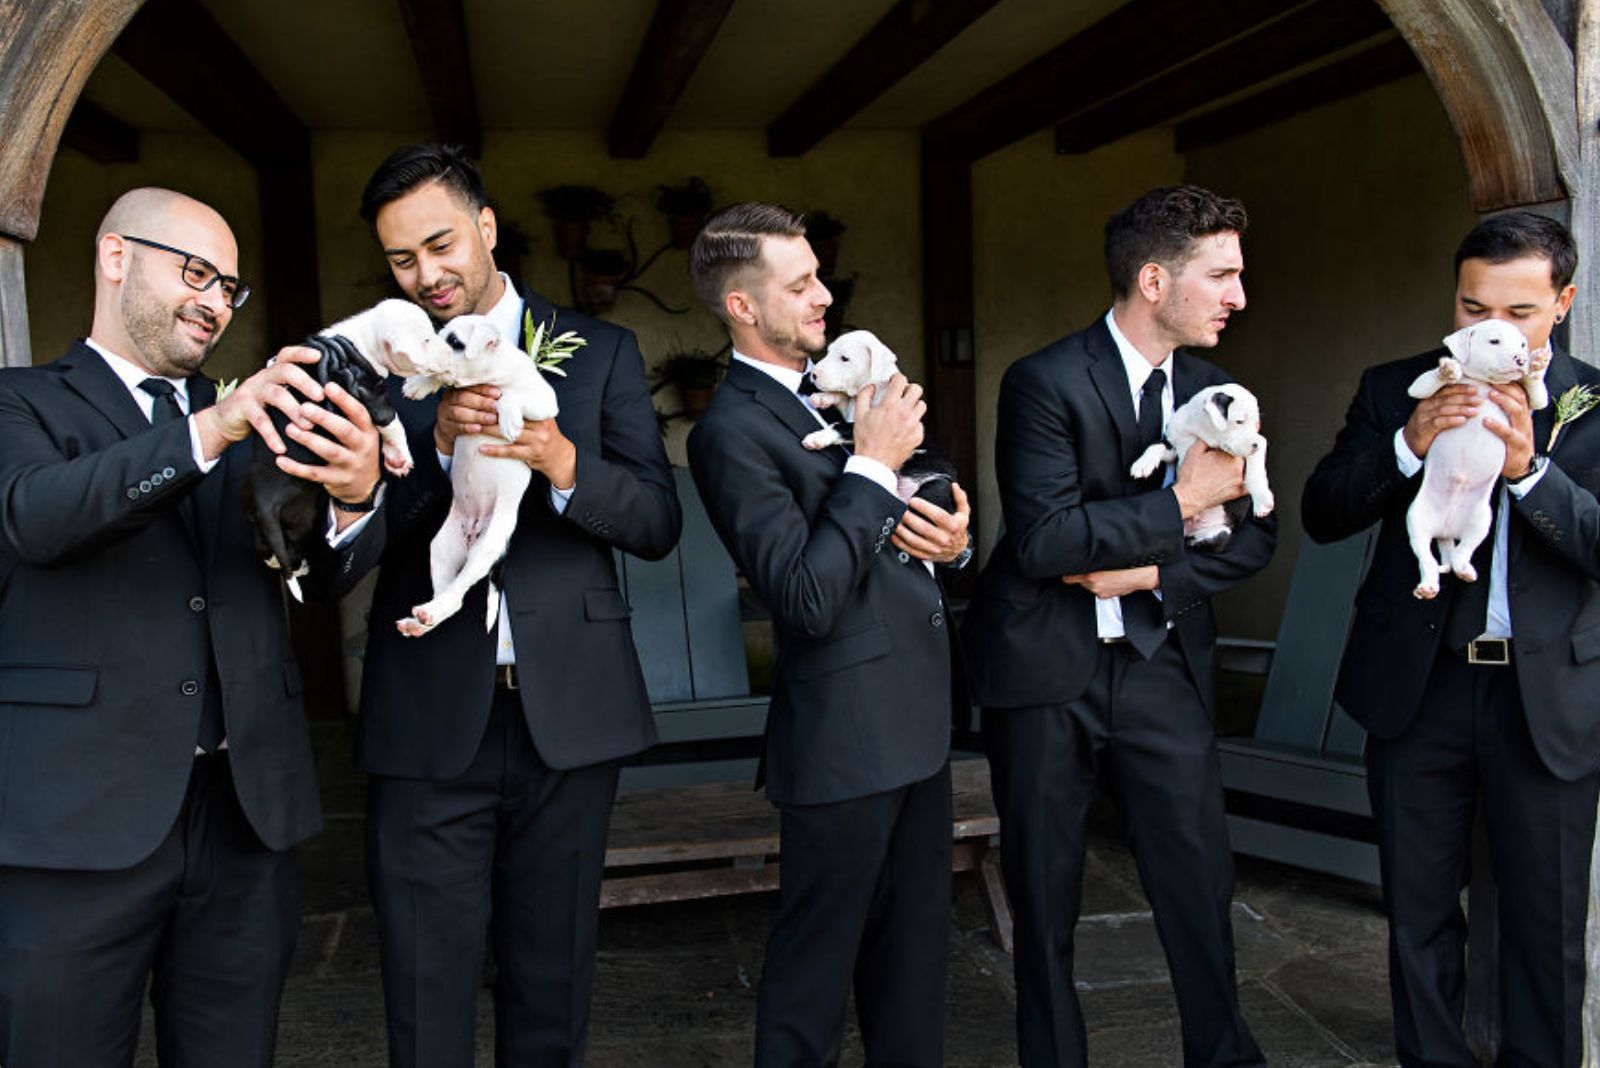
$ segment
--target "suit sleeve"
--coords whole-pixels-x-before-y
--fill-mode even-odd
[[[1537,485],[1520,499],[1511,494],[1512,506],[1521,517],[1528,521],[1533,537],[1541,538],[1549,550],[1566,560],[1592,581],[1600,581],[1600,504],[1596,498],[1595,487],[1582,485],[1552,460]]]
[[[1013,365],[1003,379],[999,403],[996,464],[1006,530],[1014,540],[1019,568],[1025,576],[1038,580],[1073,574],[1132,567],[1149,557],[1174,556],[1182,553],[1183,523],[1176,497],[1169,489],[1118,498],[1085,501],[1077,464],[1078,432],[1071,409],[1054,381],[1039,372],[1032,360]]]
[[[1274,552],[1277,534],[1277,515],[1271,514],[1261,519],[1250,514],[1235,532],[1221,551],[1212,553],[1184,551],[1176,558],[1158,566],[1164,617],[1170,620],[1203,603],[1210,597],[1226,590],[1265,567]]]
[[[40,412],[16,390],[0,388],[0,535],[9,554],[32,566],[52,566],[85,556],[162,516],[183,500],[203,476],[194,463],[187,420],[176,420],[88,454],[71,455],[71,444],[56,441]]]
[[[1306,483],[1302,498],[1302,520],[1306,533],[1317,542],[1326,543],[1346,538],[1380,521],[1398,497],[1411,492],[1413,478],[1407,478],[1399,469],[1392,440],[1396,427],[1384,425],[1378,403],[1381,387],[1374,369],[1365,372],[1331,452],[1319,462]]]
[[[682,513],[645,378],[642,357],[632,332],[622,331],[604,387],[600,453],[578,449],[575,489],[562,515],[621,550],[649,561],[663,558],[675,547],[682,527]]]
[[[806,515],[764,446],[749,434],[721,422],[702,422],[689,436],[690,467],[713,524],[738,565],[780,628],[814,638],[830,633],[841,609],[852,601],[879,551],[905,512],[906,504],[867,478],[840,473],[812,523]]]

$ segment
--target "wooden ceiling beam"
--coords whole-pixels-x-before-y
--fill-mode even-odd
[[[76,150],[99,164],[120,164],[137,162],[139,158],[139,133],[137,129],[88,100],[80,98],[74,107],[63,130],[61,145]]]
[[[1176,151],[1186,153],[1234,138],[1320,106],[1340,101],[1422,71],[1421,65],[1403,39],[1396,37],[1376,46],[1314,70],[1239,101],[1178,123],[1175,128]]]
[[[1134,86],[1282,14],[1284,0],[1232,0],[1222,4],[1198,3],[1193,0],[1131,0],[1073,37],[929,123],[922,144],[942,157],[974,160],[1020,140],[1073,113]]]
[[[769,155],[776,157],[797,157],[810,149],[898,83],[997,4],[999,0],[901,0],[836,63],[767,128]]]
[[[1104,101],[1061,122],[1056,128],[1056,151],[1063,154],[1082,154],[1257,84],[1392,29],[1392,24],[1372,0],[1318,0],[1120,95]]]
[[[411,45],[421,85],[440,141],[462,147],[470,156],[479,157],[482,150],[482,124],[472,73],[463,0],[397,0]]]
[[[268,169],[303,160],[309,165],[309,138],[306,129],[273,88],[198,0],[149,0],[137,11],[111,49],[212,133],[259,168]]]
[[[608,145],[612,158],[642,159],[666,122],[672,110],[711,45],[732,6],[733,0],[660,0],[609,128]]]

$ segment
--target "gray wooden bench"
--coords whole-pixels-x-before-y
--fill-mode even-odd
[[[1377,884],[1380,875],[1363,765],[1364,731],[1333,701],[1334,686],[1354,610],[1354,599],[1375,538],[1375,529],[1326,546],[1304,538],[1295,565],[1253,737],[1218,740],[1234,851]],[[1224,640],[1223,661],[1259,659],[1260,644]]]

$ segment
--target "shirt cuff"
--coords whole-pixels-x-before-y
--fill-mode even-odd
[[[1506,489],[1511,496],[1520,500],[1537,485],[1549,469],[1549,461],[1538,464],[1534,472],[1517,482],[1506,482]]]
[[[220,460],[221,456],[207,461],[204,455],[196,419],[192,414],[186,420],[188,427],[192,456],[201,474],[207,474]]]
[[[1394,445],[1397,467],[1404,477],[1409,479],[1423,468],[1423,460],[1415,455],[1404,440],[1404,427],[1396,431],[1394,439]]]
[[[897,481],[892,470],[880,461],[859,455],[853,455],[845,462],[844,471],[864,477],[883,488],[886,492],[897,496]]]
[[[439,466],[446,475],[450,475],[454,456],[436,451],[436,455],[438,459]]]
[[[576,488],[576,484],[564,490],[550,486],[550,501],[552,509],[559,515],[563,515],[570,503],[570,499]]]
[[[376,490],[373,509],[365,514],[340,532],[337,527],[338,512],[330,502],[328,509],[328,525],[325,537],[330,548],[338,549],[356,537],[372,518],[385,495],[387,484],[381,481]]]

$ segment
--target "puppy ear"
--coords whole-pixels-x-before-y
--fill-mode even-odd
[[[866,344],[870,360],[870,372],[869,381],[876,383],[885,382],[897,372],[897,359],[895,353],[874,336],[869,334],[866,340]]]
[[[1216,430],[1221,431],[1228,427],[1227,415],[1234,400],[1233,396],[1224,390],[1218,389],[1207,398],[1206,405],[1206,410],[1209,417]]]
[[[1464,363],[1466,362],[1472,336],[1477,324],[1474,324],[1456,331],[1442,339],[1443,343],[1452,356]]]

